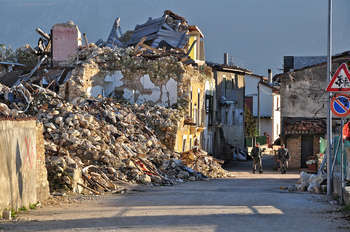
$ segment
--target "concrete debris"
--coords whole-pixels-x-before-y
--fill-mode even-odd
[[[223,169],[221,166],[223,162],[214,158],[210,156],[204,151],[200,149],[196,148],[195,148],[191,150],[190,151],[181,153],[181,159],[184,163],[184,164],[192,169],[201,173],[208,177],[212,178],[216,178],[233,177],[233,175],[229,172]]]
[[[188,44],[188,33],[190,28],[185,19],[169,11],[165,11],[163,16],[157,19],[149,19],[145,24],[136,26],[134,31],[122,34],[119,17],[115,21],[107,42],[88,43],[86,34],[83,34],[85,45],[82,45],[82,37],[78,27],[71,22],[54,25],[49,35],[39,28],[35,29],[40,36],[36,49],[28,46],[11,53],[0,51],[0,117],[19,118],[35,118],[43,124],[44,132],[46,163],[51,192],[57,194],[68,192],[100,194],[104,192],[124,192],[117,186],[127,183],[162,185],[169,185],[185,181],[205,180],[209,177],[214,178],[230,177],[229,173],[222,169],[220,162],[198,148],[181,154],[174,151],[179,129],[184,124],[183,120],[188,110],[188,90],[191,83],[204,82],[212,77],[211,68],[206,66],[190,65],[194,62],[189,56],[195,42]],[[152,100],[153,104],[147,103],[146,98],[135,99],[141,94],[150,95],[150,85],[159,90],[161,96]],[[133,95],[134,100],[126,99],[124,90],[133,91],[138,88],[142,90]],[[205,127],[193,124],[194,133],[200,133]],[[135,102],[139,104],[131,104],[127,102]],[[98,87],[103,89],[100,93]]]
[[[321,193],[322,191],[321,184],[326,180],[326,176],[323,174],[309,174],[305,172],[301,172],[300,174],[300,178],[298,182],[298,184],[295,184],[288,187],[288,191],[292,192],[297,191],[307,191],[311,193]]]
[[[178,121],[180,112],[175,109],[168,109],[160,106],[147,104],[139,105],[120,102],[107,98],[99,99],[77,98],[71,103],[66,101],[54,92],[36,85],[25,84],[26,86],[10,88],[0,85],[3,90],[0,99],[2,109],[0,113],[3,116],[22,116],[35,117],[44,125],[44,130],[46,161],[51,192],[71,192],[100,193],[118,190],[118,183],[130,183],[164,185],[169,185],[185,181],[203,180],[207,177],[218,178],[228,176],[217,161],[199,149],[181,155],[170,150],[175,140]],[[11,93],[13,97],[9,100]]]

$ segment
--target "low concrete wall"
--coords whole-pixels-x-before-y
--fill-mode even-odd
[[[17,209],[24,206],[28,208],[30,204],[42,200],[47,199],[49,195],[49,190],[47,178],[47,174],[45,165],[44,146],[42,134],[42,126],[37,124],[35,120],[12,121],[8,120],[4,120],[0,122],[0,181],[1,185],[0,190],[0,214],[3,209],[8,208]]]

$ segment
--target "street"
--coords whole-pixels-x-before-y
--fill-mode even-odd
[[[208,181],[190,182],[174,186],[160,187],[145,187],[137,191],[132,191],[124,195],[109,195],[98,200],[85,201],[81,204],[75,204],[59,208],[55,207],[47,207],[21,214],[19,222],[0,224],[0,230],[7,231],[153,231],[213,231],[217,232],[228,231],[306,231],[310,232],[335,231],[350,231],[347,222],[341,220],[337,214],[331,212],[336,209],[325,201],[325,195],[314,195],[307,193],[289,193],[279,188],[296,182],[299,174],[289,173],[281,175],[271,169],[271,162],[265,160],[265,174],[250,174],[250,162],[237,162],[232,165],[237,178],[225,179],[213,179]]]

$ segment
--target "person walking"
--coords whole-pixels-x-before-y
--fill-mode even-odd
[[[251,156],[253,160],[253,171],[254,175],[257,169],[257,166],[259,166],[259,173],[263,173],[262,162],[262,153],[259,142],[258,144],[257,142],[256,144],[253,148],[251,152]]]
[[[287,148],[286,149],[284,144],[282,144],[278,151],[278,159],[280,163],[280,170],[281,174],[285,174],[287,170],[288,166],[288,162],[290,158],[289,152]]]

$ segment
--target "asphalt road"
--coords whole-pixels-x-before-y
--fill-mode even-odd
[[[236,178],[187,183],[175,186],[146,188],[141,191],[133,192],[123,195],[111,195],[99,200],[87,201],[82,204],[75,204],[59,208],[49,207],[31,211],[20,216],[20,222],[0,224],[0,230],[9,231],[134,231],[142,232],[147,231],[157,232],[162,231],[210,231],[221,232],[225,231],[250,232],[279,231],[289,232],[295,231],[324,232],[350,231],[349,224],[341,219],[339,214],[331,213],[335,209],[325,199],[324,195],[314,195],[306,193],[290,193],[279,188],[283,186],[287,186],[295,182],[298,175],[291,173],[282,176],[266,167],[264,174],[250,174],[249,162],[231,164],[231,169],[236,173]]]

